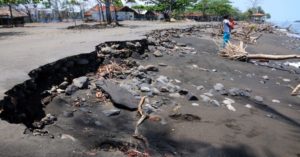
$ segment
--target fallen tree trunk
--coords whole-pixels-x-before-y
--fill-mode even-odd
[[[295,96],[299,94],[300,88],[300,84],[298,84],[293,90],[291,94],[293,96]]]
[[[279,60],[292,59],[296,59],[300,58],[300,55],[276,55],[260,54],[247,54],[246,58],[247,57],[249,59],[260,59],[275,60]]]
[[[291,55],[278,55],[260,54],[250,54],[247,52],[246,51],[244,45],[242,41],[241,40],[239,45],[236,45],[231,43],[227,43],[226,47],[222,49],[221,50],[219,54],[221,56],[225,58],[228,58],[233,60],[246,61],[253,59],[255,59],[262,60],[260,59],[267,60],[276,60],[295,59],[300,59],[300,55],[293,54]]]

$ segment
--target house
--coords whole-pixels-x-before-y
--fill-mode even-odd
[[[10,10],[8,6],[3,6],[5,7],[0,7],[0,25],[9,26],[12,24],[15,26],[24,26],[25,22],[25,19],[23,18],[27,17],[27,14],[23,12],[17,10],[13,8],[11,8],[13,19],[13,21],[11,21],[11,17]]]
[[[252,13],[251,20],[254,22],[259,23],[263,23],[265,20],[266,15],[261,13],[254,13],[253,15]]]
[[[204,19],[204,17],[202,13],[194,12],[190,12],[192,13],[186,13],[184,14],[184,18],[186,18],[192,20],[199,21],[203,21]]]
[[[147,11],[145,14],[145,18],[148,20],[160,20],[164,19],[164,15],[161,13],[153,11]]]
[[[138,17],[138,13],[134,10],[126,6],[122,7],[117,7],[111,6],[110,8],[112,19],[115,20],[115,14],[117,11],[117,19],[120,20],[134,20],[137,15]],[[99,21],[106,20],[106,8],[105,6],[95,5],[94,7],[87,11],[86,11],[84,15],[85,19],[90,20]]]

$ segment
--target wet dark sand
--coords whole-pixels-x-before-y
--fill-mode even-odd
[[[193,156],[198,157],[202,156],[219,157],[263,157],[267,156],[278,157],[298,157],[300,153],[300,98],[290,96],[291,86],[295,86],[299,81],[299,75],[285,71],[277,70],[249,63],[228,60],[217,56],[217,48],[213,41],[194,37],[184,37],[176,40],[181,43],[185,43],[196,50],[198,54],[185,54],[175,53],[156,58],[151,55],[148,60],[138,61],[143,65],[164,63],[169,66],[159,68],[160,70],[157,75],[164,75],[182,82],[177,84],[199,96],[198,106],[192,106],[192,102],[182,98],[171,98],[167,95],[168,101],[157,114],[163,118],[166,124],[146,120],[141,127],[141,133],[147,138],[149,146],[147,150],[151,156]],[[73,98],[96,94],[86,90],[75,93],[72,98],[63,96],[61,98],[57,97],[46,109],[46,113],[58,114],[58,121],[53,125],[47,126],[48,131],[57,136],[62,133],[71,135],[78,140],[74,142],[80,145],[79,153],[93,151],[98,156],[124,156],[121,149],[136,148],[143,150],[140,146],[131,143],[140,143],[132,137],[135,123],[138,119],[135,112],[122,111],[120,115],[112,118],[99,113],[112,105],[104,104],[92,104],[93,97],[88,97],[88,106],[75,112],[73,118],[66,118],[62,117],[62,111],[73,109],[68,105]],[[255,45],[250,46],[246,49],[251,53],[263,52],[273,54],[288,54],[300,52],[289,50],[281,46],[276,46],[283,39],[274,35],[266,35]],[[250,97],[230,96],[224,96],[212,90],[215,83],[222,83],[226,89],[232,88],[251,89]],[[210,97],[221,103],[227,97],[236,101],[232,104],[237,111],[230,111],[225,106],[217,107],[201,100],[200,95],[210,91],[214,95]],[[180,106],[178,112],[185,114],[197,115],[201,120],[188,121],[180,119],[173,119],[169,117],[175,107]],[[264,100],[261,104],[254,101],[255,96],[262,96]],[[210,71],[205,71],[191,68],[192,64]],[[269,79],[262,83],[264,75],[268,75]],[[197,90],[196,86],[204,86],[204,90]],[[273,103],[274,99],[279,100],[281,103]],[[252,108],[246,108],[245,104],[250,104]],[[283,82],[286,77],[291,82]],[[97,125],[99,121],[102,125]]]

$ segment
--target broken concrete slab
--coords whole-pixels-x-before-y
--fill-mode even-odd
[[[127,109],[132,111],[137,109],[138,105],[138,101],[129,91],[124,88],[123,88],[109,80],[100,80],[96,82],[96,86],[102,90],[109,95],[112,101],[116,107]]]

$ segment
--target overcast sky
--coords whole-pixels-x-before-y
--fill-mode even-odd
[[[260,0],[260,4],[259,5],[266,11],[264,12],[270,13],[273,21],[289,21],[300,20],[300,0]],[[232,1],[234,6],[239,8],[239,9],[243,11],[247,10],[250,6],[249,0],[230,0]]]

